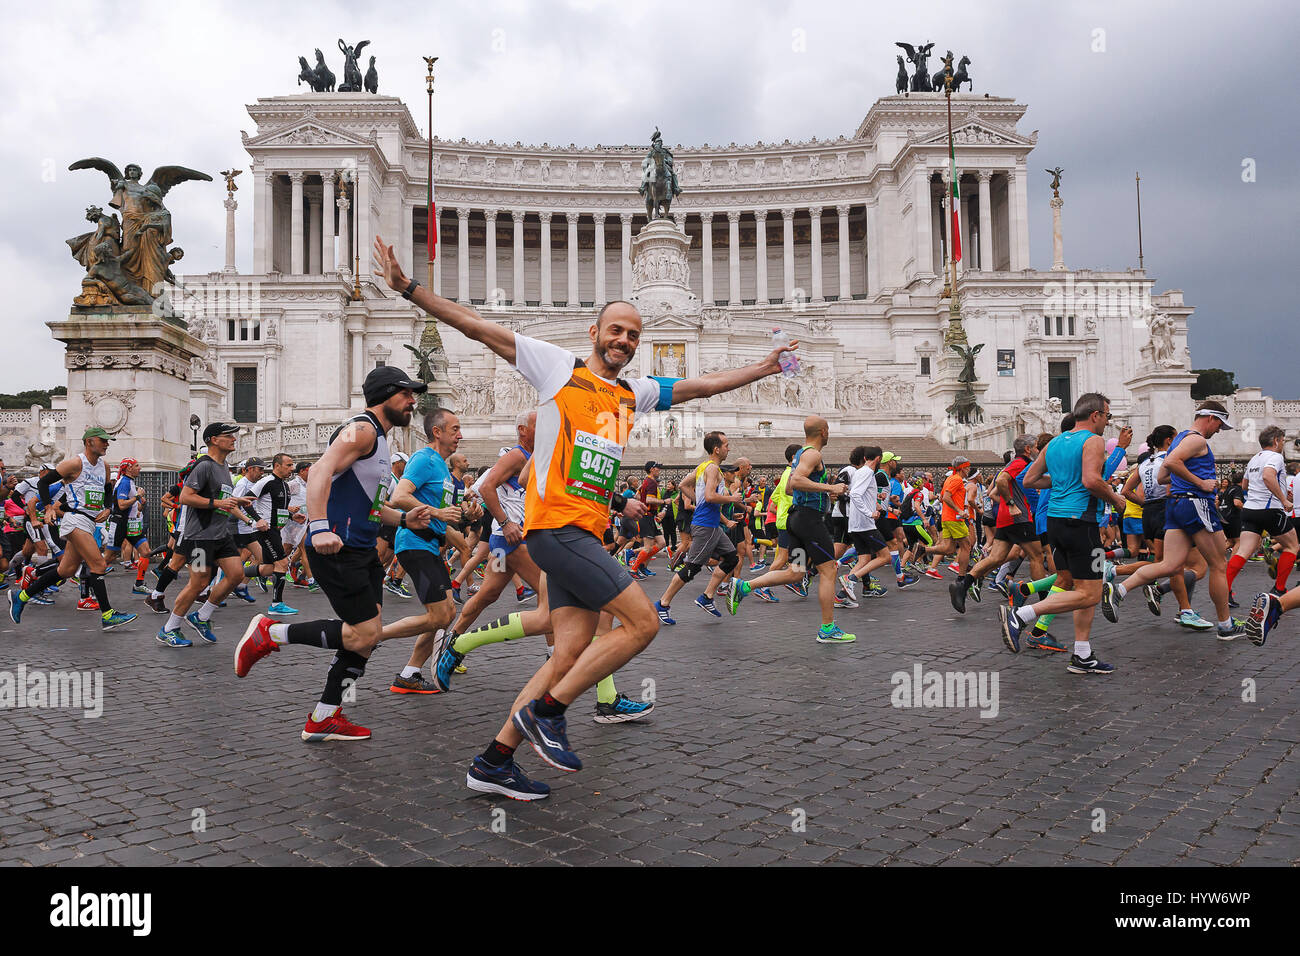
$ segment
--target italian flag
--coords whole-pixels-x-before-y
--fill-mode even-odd
[[[960,223],[960,198],[958,178],[955,163],[955,148],[950,140],[951,188],[952,230],[953,261],[960,261],[962,257]]]

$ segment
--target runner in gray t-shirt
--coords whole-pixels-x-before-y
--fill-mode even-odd
[[[244,581],[243,566],[233,538],[232,514],[247,522],[247,514],[241,509],[251,501],[247,498],[233,496],[233,482],[226,459],[233,450],[239,426],[235,424],[212,423],[203,432],[208,454],[198,461],[183,483],[180,498],[186,515],[181,537],[175,549],[189,563],[189,580],[176,599],[168,619],[157,636],[159,642],[171,647],[188,647],[191,642],[180,634],[181,623],[188,622],[206,643],[216,643],[209,621],[216,609],[230,592]],[[224,573],[222,579],[213,585],[207,601],[195,612],[187,613],[195,600],[212,580],[217,567]]]

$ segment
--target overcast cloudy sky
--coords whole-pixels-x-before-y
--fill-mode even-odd
[[[1052,264],[1048,167],[1062,165],[1067,266],[1118,269],[1137,265],[1133,172],[1142,172],[1145,264],[1159,291],[1179,287],[1196,310],[1190,323],[1193,364],[1224,367],[1279,398],[1300,398],[1297,286],[1296,38],[1300,36],[1300,14],[1291,2],[980,2],[905,4],[752,0],[383,3],[185,2],[181,0],[26,3],[7,14],[11,43],[0,126],[0,278],[9,302],[0,315],[6,358],[0,392],[63,385],[62,351],[43,323],[66,312],[82,274],[63,241],[85,230],[84,207],[107,202],[106,180],[98,171],[67,172],[68,163],[93,154],[146,169],[175,162],[215,174],[230,165],[248,168],[238,132],[255,128],[244,107],[259,97],[297,92],[297,57],[320,47],[341,77],[337,38],[371,40],[383,92],[402,96],[424,129],[423,53],[440,55],[434,131],[442,138],[592,144],[644,143],[656,123],[669,143],[742,143],[850,135],[877,97],[893,93],[896,41],[927,42],[970,56],[974,89],[1028,104],[1021,131],[1040,130],[1031,161],[1031,259],[1037,269]],[[221,268],[224,260],[224,190],[217,183],[185,183],[167,197],[187,274]],[[252,193],[240,192],[238,265],[251,267]],[[1255,182],[1242,182],[1246,159],[1254,160]]]

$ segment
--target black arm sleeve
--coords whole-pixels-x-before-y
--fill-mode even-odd
[[[39,500],[42,506],[49,506],[52,502],[50,496],[50,487],[54,484],[63,480],[56,469],[50,469],[46,474],[39,479],[37,488]]]

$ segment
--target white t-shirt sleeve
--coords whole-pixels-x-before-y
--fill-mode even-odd
[[[636,398],[636,412],[642,414],[655,411],[658,407],[661,395],[661,386],[657,380],[646,377],[626,379]]]
[[[541,403],[549,401],[570,378],[575,368],[576,356],[567,350],[553,344],[516,333],[515,337],[516,359],[515,366],[527,381],[537,389]]]

